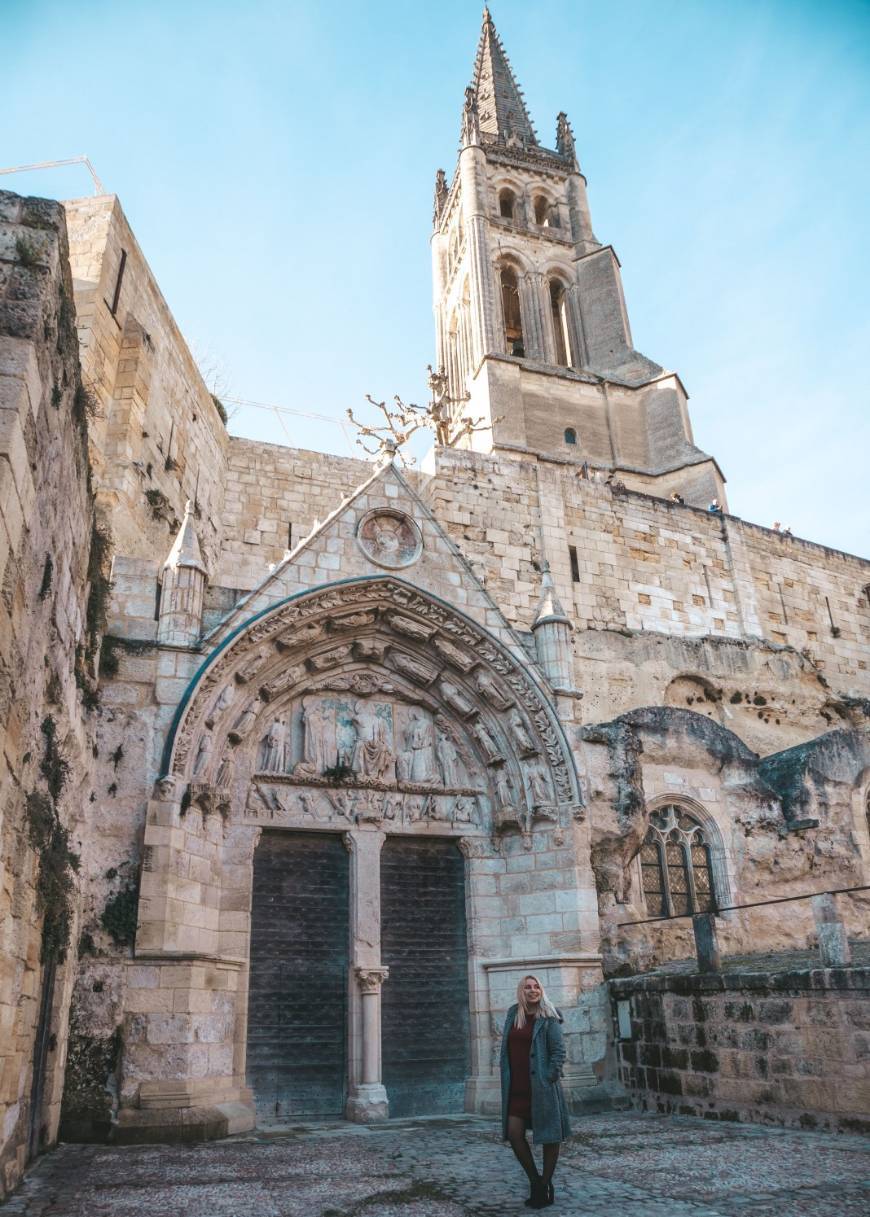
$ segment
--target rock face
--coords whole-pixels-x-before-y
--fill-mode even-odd
[[[716,462],[693,447],[680,380],[632,349],[614,252],[594,237],[569,125],[561,115],[557,149],[543,149],[529,124],[507,119],[519,95],[488,15],[454,184],[439,175],[434,233],[440,440],[419,472],[230,437],[114,196],[55,204],[0,194],[0,791],[0,1184],[11,1188],[31,1155],[56,1137],[193,1140],[316,1114],[372,1121],[389,1112],[391,1085],[401,1111],[497,1110],[499,1031],[520,979],[538,974],[566,1018],[566,1092],[575,1104],[611,1093],[617,1077],[607,979],[693,956],[692,913],[717,911],[720,952],[804,950],[816,942],[809,895],[868,885],[870,563],[703,508],[723,491]],[[457,1045],[427,1062],[395,1028],[447,1025],[447,975],[463,998]],[[867,938],[867,895],[851,890],[837,905],[851,935]],[[301,1030],[297,1055],[275,1031],[289,1019]],[[300,976],[318,995],[310,1010],[299,998]]]
[[[15,1184],[29,1155],[53,1141],[57,1132],[82,893],[89,855],[95,674],[108,591],[108,534],[96,515],[88,458],[88,436],[92,402],[81,381],[67,237],[62,206],[0,193],[0,663],[0,1009],[0,1192]]]

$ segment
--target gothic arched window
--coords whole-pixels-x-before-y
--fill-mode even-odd
[[[672,804],[651,812],[649,830],[640,852],[640,861],[643,891],[647,910],[651,915],[664,917],[711,911],[716,908],[716,894],[714,890],[709,838],[701,822],[678,805]]]
[[[516,197],[513,191],[508,188],[503,188],[499,194],[499,214],[504,218],[512,220],[515,219]]]
[[[536,226],[542,227],[559,228],[560,224],[558,206],[542,195],[535,196],[533,207]]]
[[[575,429],[571,428],[567,428],[564,433],[564,442],[569,445],[577,445],[577,434]]]
[[[556,363],[562,366],[570,366],[569,351],[570,347],[568,335],[566,302],[566,292],[564,284],[559,279],[551,279],[550,284],[550,298]]]
[[[524,347],[518,282],[516,273],[511,267],[503,267],[500,276],[506,348],[510,355],[524,356]]]

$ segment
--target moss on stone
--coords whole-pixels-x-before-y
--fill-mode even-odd
[[[136,936],[139,897],[139,882],[137,877],[127,884],[107,901],[100,918],[102,926],[118,946],[129,947],[133,945]]]

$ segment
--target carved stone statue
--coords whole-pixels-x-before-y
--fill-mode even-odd
[[[303,702],[303,759],[294,767],[293,774],[308,776],[321,776],[328,764],[325,752],[325,720],[320,702],[315,699]]]
[[[482,749],[488,764],[496,764],[504,760],[503,755],[496,742],[484,723],[479,718],[473,725],[472,730]]]
[[[265,772],[286,772],[287,766],[286,725],[283,720],[276,719],[271,725],[260,746],[260,755],[258,761],[258,770]]]
[[[537,766],[527,771],[527,778],[532,804],[536,806],[549,804],[553,803],[553,794],[549,778],[542,768]]]
[[[509,717],[509,724],[512,737],[517,748],[522,756],[532,755],[538,751],[523,717],[515,706]]]
[[[211,727],[223,711],[226,710],[233,700],[235,695],[235,689],[232,683],[224,686],[205,719],[206,725]]]
[[[465,90],[465,98],[462,123],[462,140],[463,146],[478,145],[480,141],[480,123],[476,90],[470,86]]]
[[[472,823],[475,818],[475,800],[466,796],[460,795],[456,797],[453,808],[453,819],[454,823]]]
[[[464,717],[467,717],[474,712],[475,707],[459,688],[450,681],[442,680],[439,685],[444,699],[454,710]]]
[[[352,644],[346,644],[314,656],[307,657],[306,662],[311,669],[318,672],[328,669],[346,661],[351,656]]]
[[[468,779],[462,760],[461,755],[449,733],[443,727],[438,733],[436,744],[436,754],[444,786],[449,789],[453,789],[467,785]]]
[[[488,702],[497,709],[502,711],[506,710],[511,703],[511,699],[505,695],[493,678],[485,669],[481,669],[476,675],[475,683],[479,691]]]
[[[415,621],[414,619],[397,614],[390,614],[387,619],[392,629],[416,641],[427,642],[434,632],[434,627]]]
[[[445,207],[449,191],[447,184],[445,171],[442,169],[437,169],[436,176],[434,193],[433,214],[433,224],[436,225],[439,223]]]
[[[215,786],[222,789],[228,788],[232,784],[233,768],[233,761],[229,754],[224,754],[218,767],[215,778]]]
[[[405,780],[422,783],[436,782],[438,778],[435,762],[435,754],[432,723],[417,709],[411,711],[410,721],[404,733],[404,769],[407,775]]]
[[[440,656],[464,672],[469,671],[477,661],[475,656],[456,646],[448,640],[437,637],[433,639],[433,646]]]
[[[413,681],[424,686],[430,684],[437,674],[437,669],[431,668],[425,664],[400,651],[392,651],[391,656],[391,662],[396,669]]]
[[[242,713],[236,720],[228,734],[228,738],[235,743],[242,742],[253,728],[262,705],[261,699],[256,698]]]
[[[395,779],[395,757],[389,743],[386,724],[382,717],[375,715],[372,720],[370,738],[361,742],[359,750],[360,770],[363,775],[382,781],[389,781]]]
[[[506,809],[513,808],[516,802],[516,797],[513,785],[506,770],[501,770],[496,781],[496,795],[499,806]]]
[[[192,771],[192,777],[197,778],[202,776],[207,766],[211,748],[212,739],[210,731],[205,730],[200,737]]]

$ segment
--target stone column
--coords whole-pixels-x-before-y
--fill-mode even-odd
[[[485,954],[479,941],[481,930],[487,927],[487,919],[478,912],[482,897],[485,901],[495,889],[494,874],[503,872],[505,864],[488,837],[468,837],[459,839],[459,848],[465,859],[466,914],[469,960],[469,993],[471,1045],[471,1072],[466,1082],[465,1107],[466,1111],[494,1113],[499,1109],[500,1080],[497,1074],[498,1061],[494,1051],[494,1034],[498,1031],[490,1007],[489,985],[484,965]]]
[[[459,166],[462,191],[462,205],[467,244],[467,258],[471,295],[471,308],[475,366],[479,365],[485,354],[502,349],[497,339],[495,278],[488,248],[486,203],[485,199],[486,159],[482,148],[468,145],[461,151]]]
[[[586,366],[587,361],[585,339],[583,332],[582,313],[580,303],[580,289],[575,283],[567,288],[566,297],[566,310],[570,343],[570,360],[573,367],[580,368]]]
[[[388,1117],[388,1098],[381,1079],[381,986],[390,973],[386,967],[369,968],[356,967],[354,971],[360,989],[362,1009],[362,1041],[361,1078],[348,1102],[347,1117],[363,1123]]]
[[[523,324],[529,330],[526,336],[526,353],[531,358],[549,363],[555,363],[555,355],[551,348],[549,329],[549,288],[546,276],[538,272],[529,272],[525,277],[524,283],[526,290],[523,294],[525,304]]]
[[[362,1123],[388,1118],[389,1110],[387,1094],[381,1080],[381,985],[389,973],[380,961],[380,853],[386,835],[376,827],[361,828],[345,833],[344,841],[351,854],[350,892],[351,940],[351,972],[349,997],[350,1043],[349,1095],[345,1111],[346,1119]]]

